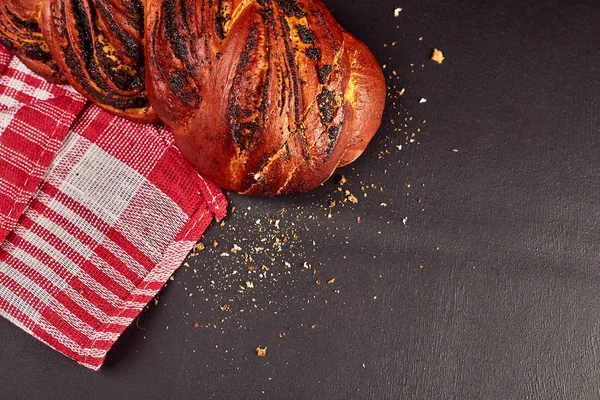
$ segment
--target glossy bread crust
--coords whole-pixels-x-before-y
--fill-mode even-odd
[[[149,0],[147,4],[146,28],[148,71],[146,79],[150,100],[160,118],[174,130],[178,147],[199,172],[224,188],[247,194],[273,195],[310,190],[327,180],[338,166],[351,162],[361,154],[379,126],[385,100],[385,81],[379,65],[364,45],[342,29],[320,0]]]
[[[64,77],[74,88],[96,104],[114,114],[139,122],[149,123],[158,121],[146,96],[144,58],[144,12],[142,0],[43,0],[41,12],[41,23],[43,34],[48,44],[53,57],[57,62]]]
[[[173,129],[178,148],[199,173],[223,187],[240,193],[269,196],[310,190],[327,180],[337,168],[353,161],[363,152],[380,125],[386,96],[386,85],[380,66],[365,45],[343,30],[320,0],[7,0],[0,8],[0,42],[20,56],[33,70],[54,81],[63,78],[90,100],[112,113],[140,122],[162,121]]]

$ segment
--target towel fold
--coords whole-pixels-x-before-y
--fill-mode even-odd
[[[120,335],[158,291],[177,268],[214,218],[221,219],[226,216],[227,202],[220,189],[198,175],[184,159],[174,145],[171,132],[160,125],[141,125],[116,117],[89,103],[70,87],[50,84],[35,75],[0,47],[0,314],[43,342],[88,368],[99,369],[108,351]]]

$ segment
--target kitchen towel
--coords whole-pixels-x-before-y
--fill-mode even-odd
[[[136,124],[112,115],[89,103],[69,86],[50,84],[30,72],[16,57],[12,57],[0,45],[0,314],[36,338],[88,368],[99,370],[110,347],[178,267],[213,219],[222,219],[226,216],[227,202],[220,189],[198,175],[184,159],[174,145],[171,132],[162,126]]]

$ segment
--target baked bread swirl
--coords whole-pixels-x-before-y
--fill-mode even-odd
[[[145,89],[144,48],[144,9],[142,0],[42,0],[41,23],[43,33],[52,54],[66,80],[78,91],[86,97],[108,111],[123,117],[139,122],[158,122],[148,100]]]
[[[173,130],[178,148],[199,173],[226,189],[253,195],[276,195],[310,190],[327,180],[336,168],[352,162],[363,152],[380,125],[385,101],[386,87],[381,68],[366,46],[342,28],[320,0],[41,0],[43,35],[62,75],[80,92],[109,111],[134,120],[148,122],[158,118]]]
[[[17,56],[22,62],[34,72],[53,83],[61,83],[62,81],[57,63],[53,59],[42,33],[38,22],[41,4],[41,0],[3,0],[0,6],[0,44]]]
[[[360,155],[380,124],[385,98],[385,81],[379,65],[364,45],[342,29],[320,0],[220,0],[148,0],[146,21],[148,94],[158,116],[173,129],[177,146],[200,173],[225,188],[246,194],[273,195],[310,190],[328,179],[337,167],[351,162]]]

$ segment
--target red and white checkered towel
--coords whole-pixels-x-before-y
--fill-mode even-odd
[[[0,47],[0,314],[43,342],[85,366],[95,370],[99,369],[110,347],[178,267],[214,217],[221,220],[226,214],[227,203],[220,189],[199,176],[182,157],[174,145],[171,133],[160,126],[135,124],[112,115],[88,103],[70,87],[49,84],[29,71],[26,67]]]

